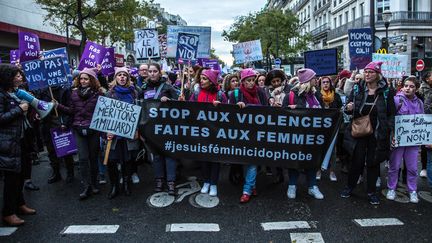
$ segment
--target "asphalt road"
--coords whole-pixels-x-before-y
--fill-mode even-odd
[[[63,181],[49,185],[45,182],[51,173],[47,157],[43,156],[40,165],[33,166],[33,181],[41,187],[41,191],[25,191],[26,204],[38,210],[35,216],[23,216],[27,223],[7,236],[0,236],[0,242],[287,242],[291,241],[296,242],[432,242],[432,233],[429,228],[432,224],[432,203],[421,199],[418,204],[387,201],[381,194],[381,206],[372,206],[367,202],[364,183],[356,189],[353,197],[346,199],[339,198],[339,194],[344,185],[346,175],[338,173],[339,182],[330,182],[326,172],[318,185],[325,196],[325,200],[316,200],[307,195],[304,176],[300,178],[297,199],[289,200],[286,195],[287,183],[273,184],[274,178],[263,173],[258,175],[257,184],[258,195],[245,205],[238,202],[242,191],[241,186],[232,186],[228,180],[228,166],[222,167],[218,198],[207,201],[205,196],[193,192],[199,189],[194,181],[182,186],[181,193],[193,194],[175,198],[160,196],[151,198],[153,185],[152,168],[147,164],[139,167],[140,183],[133,186],[132,196],[121,195],[111,201],[106,198],[110,184],[101,185],[101,194],[95,195],[84,201],[79,201],[80,186],[77,178],[73,184],[67,184]],[[200,171],[195,164],[186,163],[180,183],[188,182],[187,178],[193,176],[200,177]],[[419,178],[419,191],[427,191],[426,179]],[[389,224],[385,226],[363,226],[353,220],[363,219],[366,224]],[[3,224],[0,228],[0,234],[5,234],[8,229]],[[160,203],[171,204],[162,208],[157,207]],[[385,174],[381,175],[385,183]],[[367,219],[379,219],[376,222]]]

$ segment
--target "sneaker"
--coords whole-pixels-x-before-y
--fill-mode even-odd
[[[209,196],[217,196],[217,185],[211,185],[210,187]]]
[[[249,195],[245,193],[244,192],[240,199],[240,203],[246,203],[250,201],[250,195]]]
[[[209,193],[210,185],[209,183],[204,183],[202,187],[201,192],[202,193],[204,194]]]
[[[99,184],[106,184],[107,182],[105,176],[106,175],[100,174],[99,177]]]
[[[133,184],[137,184],[141,181],[140,180],[138,176],[137,173],[133,173],[131,177],[132,178],[132,182]]]
[[[409,193],[410,198],[410,202],[413,203],[418,203],[419,201],[418,196],[416,191],[413,191]]]
[[[337,181],[337,177],[335,173],[336,172],[331,171],[330,174],[330,181],[335,182]]]
[[[316,173],[316,180],[320,180],[321,178],[321,170],[318,170]]]
[[[357,184],[361,184],[363,181],[363,177],[364,176],[360,175],[358,180],[357,183]]]
[[[343,189],[340,195],[342,198],[348,198],[350,197],[352,193],[352,189],[347,187]]]
[[[370,204],[375,205],[379,205],[380,203],[380,201],[378,195],[375,193],[370,193],[372,194],[368,194],[368,199]]]
[[[287,192],[287,195],[289,199],[295,199],[296,197],[296,186],[294,185],[289,185]]]
[[[389,200],[395,200],[396,196],[396,194],[395,190],[390,189],[387,191],[386,198]]]
[[[424,168],[423,171],[422,169],[419,175],[420,175],[420,177],[426,178],[427,176],[427,172]]]
[[[381,187],[381,179],[382,178],[378,177],[376,183],[376,187],[379,188]]]
[[[316,199],[323,199],[324,197],[324,196],[320,191],[318,187],[319,186],[314,186],[310,188],[309,187],[308,194],[312,196]]]

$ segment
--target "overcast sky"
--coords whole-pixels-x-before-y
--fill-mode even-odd
[[[154,3],[160,3],[162,8],[170,14],[179,15],[186,21],[189,26],[210,26],[212,29],[212,35],[211,46],[215,49],[218,56],[229,65],[232,65],[233,59],[232,55],[230,53],[232,50],[232,43],[223,40],[221,34],[223,30],[228,30],[230,26],[234,21],[235,17],[245,15],[249,13],[261,10],[266,4],[267,0],[208,0],[204,1],[192,0],[155,0]]]

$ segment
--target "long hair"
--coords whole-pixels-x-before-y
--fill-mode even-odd
[[[118,85],[116,80],[117,76],[114,76],[113,80],[109,83],[111,84],[109,84],[111,89]],[[125,86],[126,87],[130,87],[131,85],[131,77],[128,73],[127,75],[127,80]],[[122,73],[123,72],[119,72],[118,74]]]
[[[14,87],[14,79],[17,74],[20,73],[23,75],[24,75],[20,69],[17,66],[8,64],[0,64],[0,88],[4,90],[4,91],[8,91],[10,89]]]
[[[223,85],[222,86],[225,92],[226,91],[231,91],[231,81],[233,78],[237,78],[238,82],[239,81],[239,77],[237,73],[232,73],[234,74],[230,74],[226,75],[223,81]]]
[[[90,80],[90,85],[91,89],[95,90],[99,90],[101,86],[99,80],[94,77],[90,75],[87,74]],[[81,87],[80,86],[80,77],[85,73],[83,73],[79,75],[74,79],[72,87],[75,88]]]
[[[316,92],[316,88],[313,86],[312,86],[310,81],[305,83],[300,83],[300,82],[296,84],[293,88],[293,89],[298,90],[298,95],[300,95],[304,93],[306,94],[310,92],[314,93]]]

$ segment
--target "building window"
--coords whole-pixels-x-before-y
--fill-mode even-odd
[[[334,0],[333,3],[333,7],[336,7],[336,0]]]
[[[348,23],[349,21],[349,13],[347,10],[345,13],[345,23]]]
[[[378,20],[382,20],[382,13],[386,10],[390,10],[390,0],[377,0],[377,6],[376,4],[377,11],[376,11],[378,19]]]
[[[339,26],[342,26],[342,15],[343,14],[339,15]]]
[[[337,28],[337,19],[335,16],[333,21],[334,25],[334,28]]]
[[[408,0],[408,11],[410,12],[414,12],[418,11],[418,0]]]
[[[352,20],[355,20],[356,18],[356,7],[353,7],[352,10]]]
[[[360,16],[364,16],[364,3],[361,3],[360,6]]]

